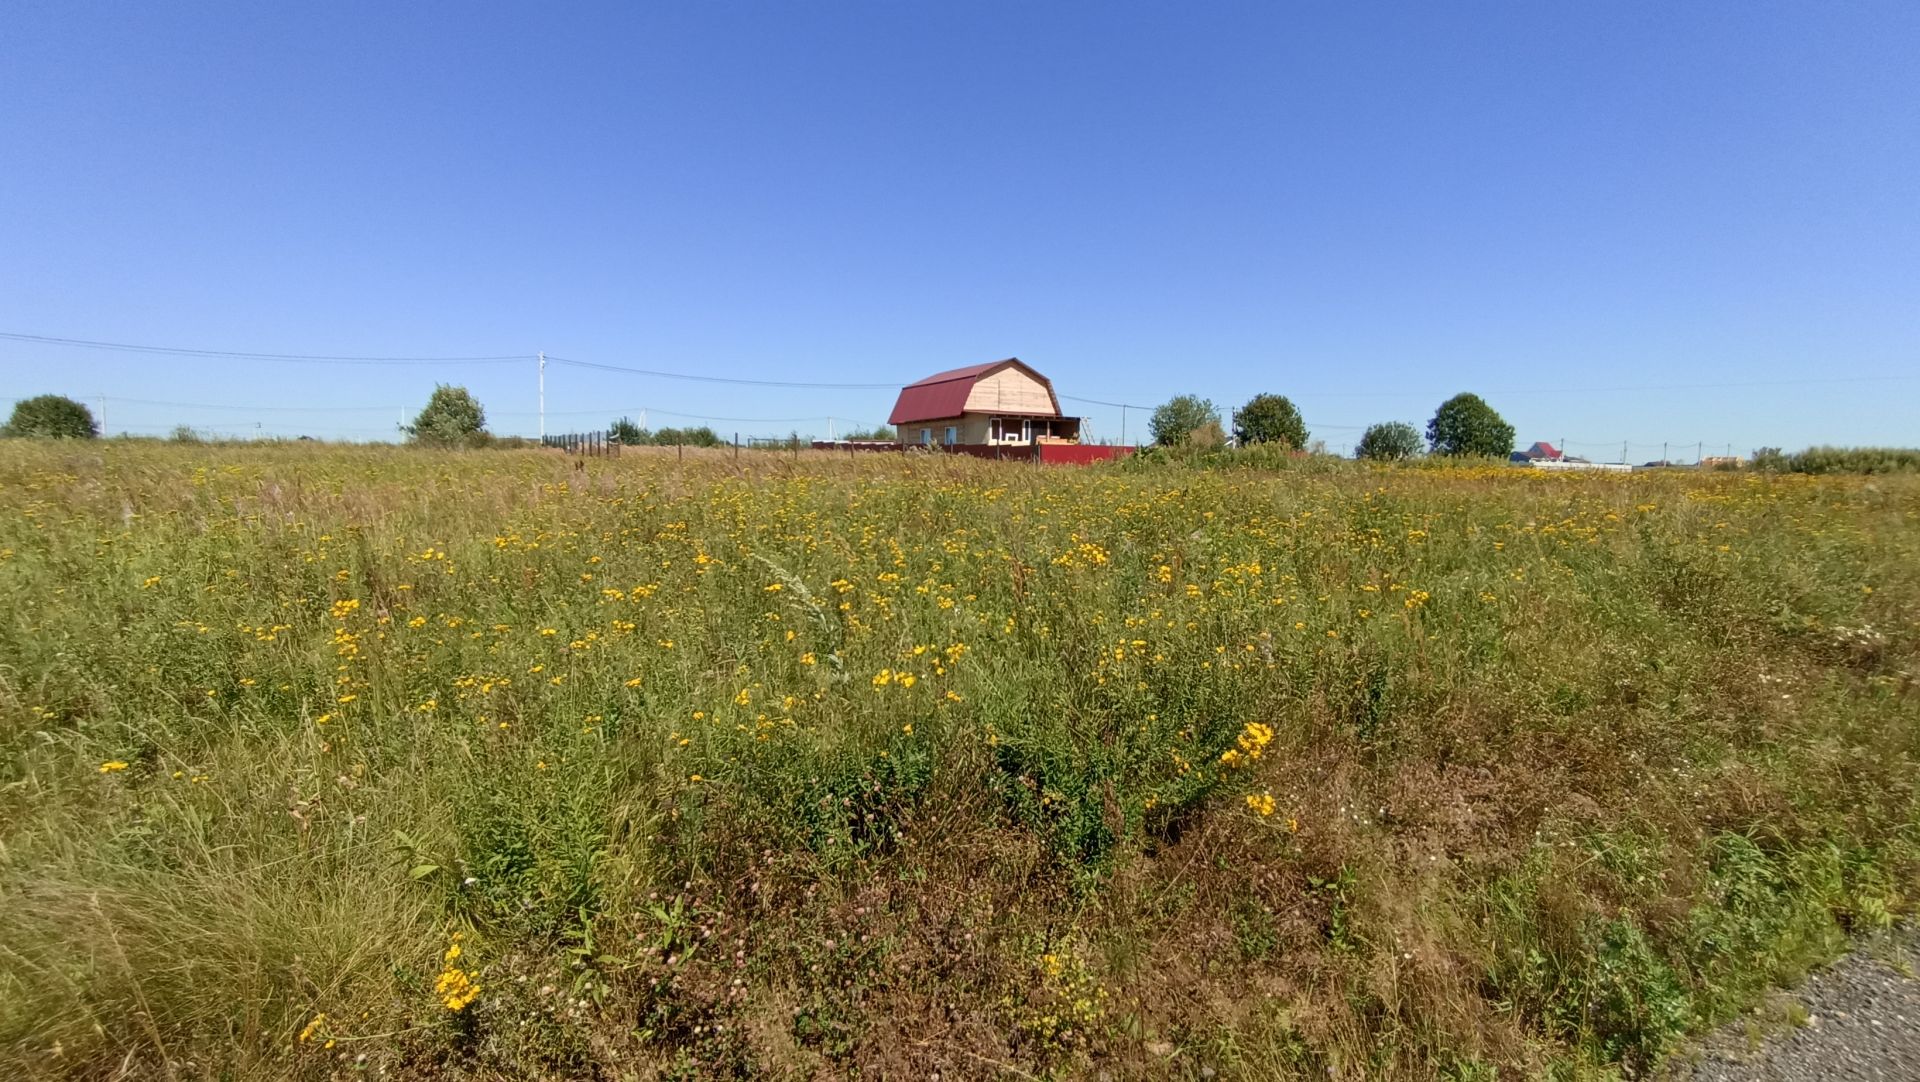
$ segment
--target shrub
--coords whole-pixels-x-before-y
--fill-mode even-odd
[[[1240,444],[1277,443],[1293,450],[1300,450],[1306,446],[1308,434],[1304,421],[1295,405],[1285,395],[1259,394],[1250,399],[1237,413],[1234,420],[1234,437]]]
[[[1428,424],[1427,437],[1434,453],[1449,456],[1507,457],[1514,447],[1515,430],[1481,398],[1471,393],[1461,393],[1443,403]]]
[[[1155,443],[1164,446],[1179,446],[1187,444],[1196,431],[1209,424],[1218,427],[1220,421],[1219,412],[1210,400],[1191,395],[1179,395],[1155,409],[1150,421],[1150,430]]]
[[[24,438],[89,439],[99,437],[99,428],[88,408],[78,401],[59,395],[43,395],[17,402],[8,422],[0,431],[0,436]]]
[[[1402,460],[1414,457],[1420,452],[1420,436],[1413,426],[1404,422],[1386,422],[1372,425],[1367,428],[1355,450],[1355,458],[1378,460]]]
[[[1188,435],[1187,446],[1198,451],[1215,451],[1227,446],[1227,434],[1218,420],[1209,420],[1193,429]]]
[[[1764,448],[1755,452],[1752,464],[1755,469],[1768,472],[1819,474],[1844,473],[1879,474],[1920,472],[1920,449],[1894,448],[1847,448],[1819,446],[1790,454],[1783,454],[1776,448]]]
[[[719,447],[725,442],[708,425],[695,428],[664,428],[657,430],[654,434],[652,442],[662,446],[684,445],[698,447]]]
[[[635,424],[630,418],[622,417],[610,423],[607,435],[610,442],[631,446],[641,445],[649,442],[649,436],[646,430]]]
[[[485,441],[485,419],[483,407],[465,388],[443,384],[437,386],[428,403],[405,431],[413,442],[429,446],[452,447],[477,445]]]

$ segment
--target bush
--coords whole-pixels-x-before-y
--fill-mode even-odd
[[[1278,443],[1294,451],[1306,447],[1308,434],[1304,421],[1295,405],[1285,395],[1259,394],[1250,399],[1237,413],[1234,420],[1234,437],[1242,445],[1261,443]]]
[[[485,442],[485,419],[483,407],[465,388],[443,384],[437,386],[427,405],[405,430],[412,441],[421,445],[446,447],[475,446]]]
[[[1157,408],[1150,419],[1150,430],[1155,443],[1164,446],[1179,446],[1187,444],[1196,431],[1209,424],[1218,427],[1220,420],[1218,411],[1210,400],[1191,395],[1179,395]]]
[[[647,431],[634,423],[630,418],[622,417],[611,423],[607,432],[608,440],[613,443],[631,446],[641,445],[650,441]]]
[[[1514,447],[1515,430],[1481,398],[1471,393],[1462,393],[1448,400],[1439,407],[1427,428],[1427,437],[1434,453],[1449,456],[1507,457]]]
[[[655,444],[665,446],[683,445],[708,448],[720,446],[725,442],[708,425],[695,428],[663,428],[655,432],[652,440]]]
[[[1412,425],[1404,422],[1388,422],[1371,425],[1367,428],[1355,450],[1355,458],[1377,460],[1402,460],[1411,458],[1419,454],[1421,445],[1419,433]]]
[[[1766,472],[1819,474],[1842,473],[1880,474],[1920,472],[1920,449],[1896,448],[1845,448],[1821,446],[1786,455],[1775,448],[1764,448],[1755,452],[1752,463],[1754,469]]]
[[[99,428],[88,408],[78,401],[60,395],[43,395],[17,402],[8,422],[0,431],[0,436],[23,438],[90,439],[98,437]]]

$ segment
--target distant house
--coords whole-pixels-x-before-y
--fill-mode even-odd
[[[1515,463],[1536,464],[1543,462],[1559,462],[1565,459],[1564,453],[1547,442],[1535,442],[1526,450],[1512,452],[1509,460]]]
[[[901,444],[928,446],[1013,446],[1079,442],[1082,419],[1063,415],[1050,381],[1022,361],[1012,358],[938,373],[903,387],[887,423],[896,427]]]

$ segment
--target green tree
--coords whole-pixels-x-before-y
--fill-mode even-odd
[[[1434,453],[1451,456],[1507,457],[1514,447],[1515,429],[1483,400],[1472,393],[1461,393],[1443,403],[1428,424],[1426,436]]]
[[[99,429],[89,409],[78,401],[63,396],[48,394],[16,402],[8,423],[0,429],[0,436],[25,438],[90,439],[98,437]]]
[[[1278,443],[1291,450],[1300,450],[1307,445],[1308,431],[1297,407],[1286,396],[1271,394],[1258,394],[1248,401],[1237,413],[1234,419],[1234,437],[1242,445],[1261,443]]]
[[[1379,460],[1404,460],[1418,455],[1421,449],[1420,435],[1412,425],[1404,422],[1387,422],[1371,425],[1366,429],[1355,450],[1355,458]]]
[[[610,423],[607,435],[610,442],[630,446],[642,445],[650,442],[648,433],[629,418],[624,416]]]
[[[485,442],[485,415],[481,405],[463,386],[437,385],[429,401],[411,425],[404,428],[412,441],[421,445],[444,447],[474,446]]]
[[[1211,401],[1194,395],[1181,395],[1173,398],[1156,409],[1150,418],[1149,427],[1155,443],[1164,446],[1181,446],[1187,444],[1196,431],[1210,424],[1217,428],[1220,420],[1219,413]]]
[[[723,441],[708,425],[695,428],[663,428],[654,433],[653,442],[660,445],[685,445],[697,447],[719,447]]]

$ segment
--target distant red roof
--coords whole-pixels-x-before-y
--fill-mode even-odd
[[[975,385],[982,379],[1008,366],[1017,366],[1045,386],[1051,399],[1054,394],[1049,380],[1017,358],[968,366],[938,373],[910,384],[903,388],[888,421],[891,426],[958,417],[965,412],[966,403]],[[1052,414],[1032,414],[1036,416],[1059,416],[1057,400]]]

